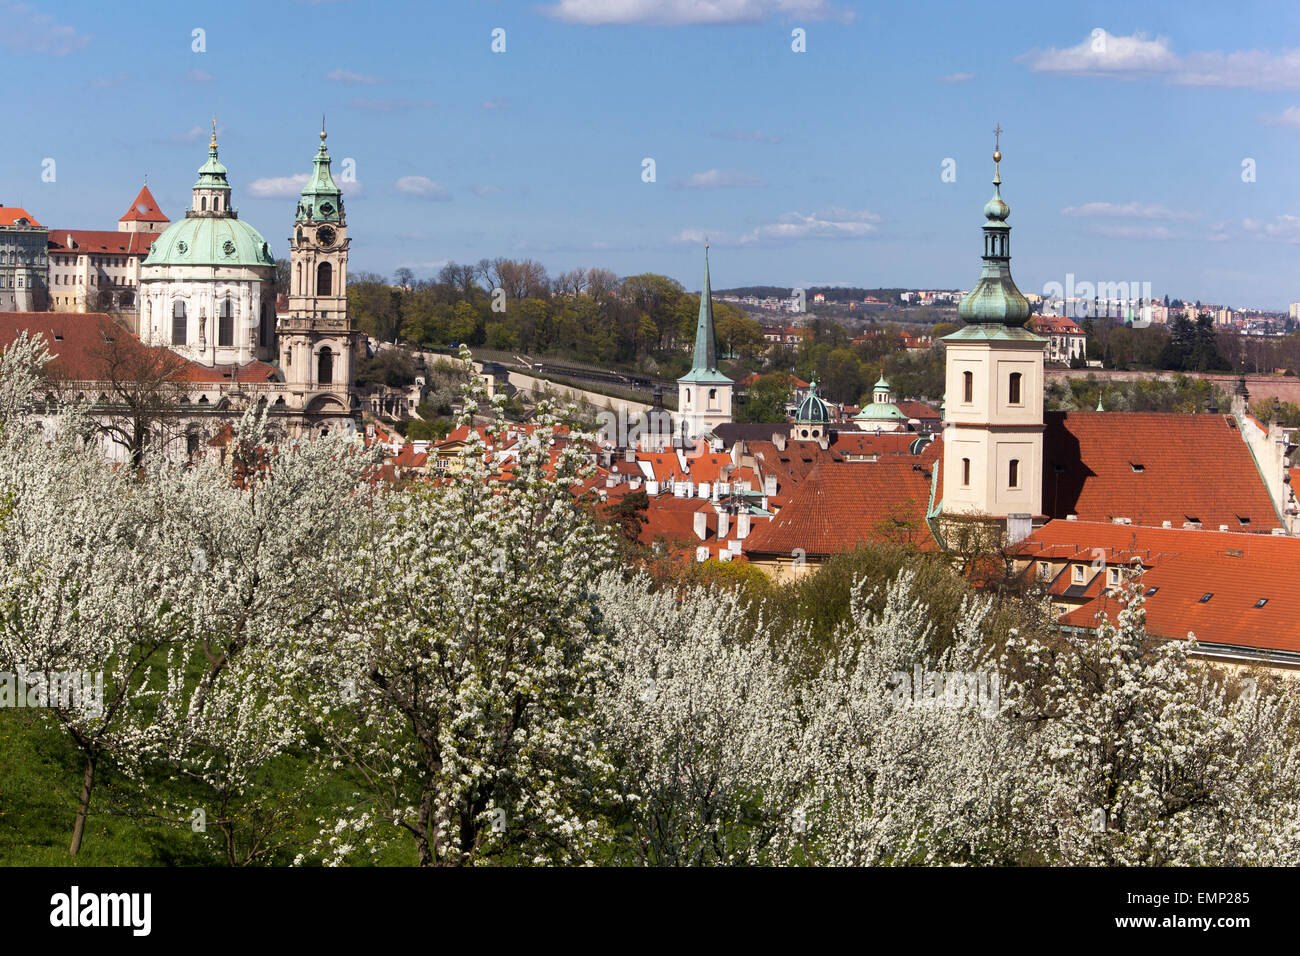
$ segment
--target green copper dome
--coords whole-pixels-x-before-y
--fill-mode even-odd
[[[204,216],[188,217],[173,223],[153,242],[149,255],[141,265],[250,266],[274,266],[274,258],[266,242],[257,230],[243,221],[232,217]]]
[[[1010,226],[1006,223],[1010,210],[1000,194],[1001,179],[998,166],[1001,158],[1000,150],[995,149],[994,195],[985,206],[984,245],[982,274],[976,285],[959,303],[958,314],[965,323],[1014,327],[1022,326],[1030,314],[1029,304],[1016,286],[1010,272],[1009,234]]]
[[[238,218],[231,207],[228,195],[218,209],[187,210],[185,218],[170,224],[154,241],[142,266],[186,265],[190,266],[261,267],[274,266],[274,258],[267,243],[258,231]],[[215,128],[209,147],[209,158],[199,170],[199,180],[195,185],[196,205],[204,190],[219,189],[229,193],[230,187],[225,166],[218,161]]]
[[[796,410],[795,419],[796,424],[829,424],[831,420],[829,405],[816,394],[816,382],[812,381],[808,391]]]

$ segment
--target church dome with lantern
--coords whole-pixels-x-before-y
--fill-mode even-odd
[[[172,223],[153,242],[148,257],[141,263],[140,338],[148,344],[163,345],[203,365],[243,365],[256,360],[268,361],[275,358],[275,258],[261,233],[239,217],[232,203],[226,167],[219,161],[215,122],[206,162],[199,168],[191,205],[184,218]]]

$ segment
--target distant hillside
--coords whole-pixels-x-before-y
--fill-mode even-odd
[[[822,292],[828,302],[839,302],[860,301],[869,296],[887,302],[895,301],[900,293],[910,290],[902,288],[878,288],[870,289],[855,287],[826,287],[814,286],[805,290],[808,297]],[[791,295],[792,287],[763,286],[751,286],[728,289],[714,290],[714,294],[720,296],[751,296],[761,298],[786,298]],[[958,291],[956,290],[929,290],[933,291]]]

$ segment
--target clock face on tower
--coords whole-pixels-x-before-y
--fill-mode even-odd
[[[318,241],[322,246],[327,248],[333,246],[336,240],[336,233],[333,227],[326,225],[318,229],[316,235]]]

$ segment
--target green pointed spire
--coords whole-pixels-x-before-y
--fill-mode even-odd
[[[1030,315],[1029,304],[1014,283],[1010,270],[1009,234],[1011,228],[1006,222],[1010,209],[1000,195],[1000,126],[994,131],[997,138],[993,157],[995,165],[993,184],[995,188],[994,195],[985,206],[984,245],[982,274],[976,286],[963,298],[958,307],[958,315],[968,324],[982,324],[1021,327]]]
[[[341,190],[332,178],[331,159],[326,147],[326,134],[323,118],[318,151],[313,161],[313,171],[301,194],[296,216],[297,221],[323,221],[342,222],[343,203]]]
[[[714,381],[731,383],[730,379],[718,371],[708,256],[708,244],[705,248],[705,269],[700,301],[692,368],[679,381],[705,382]]]

